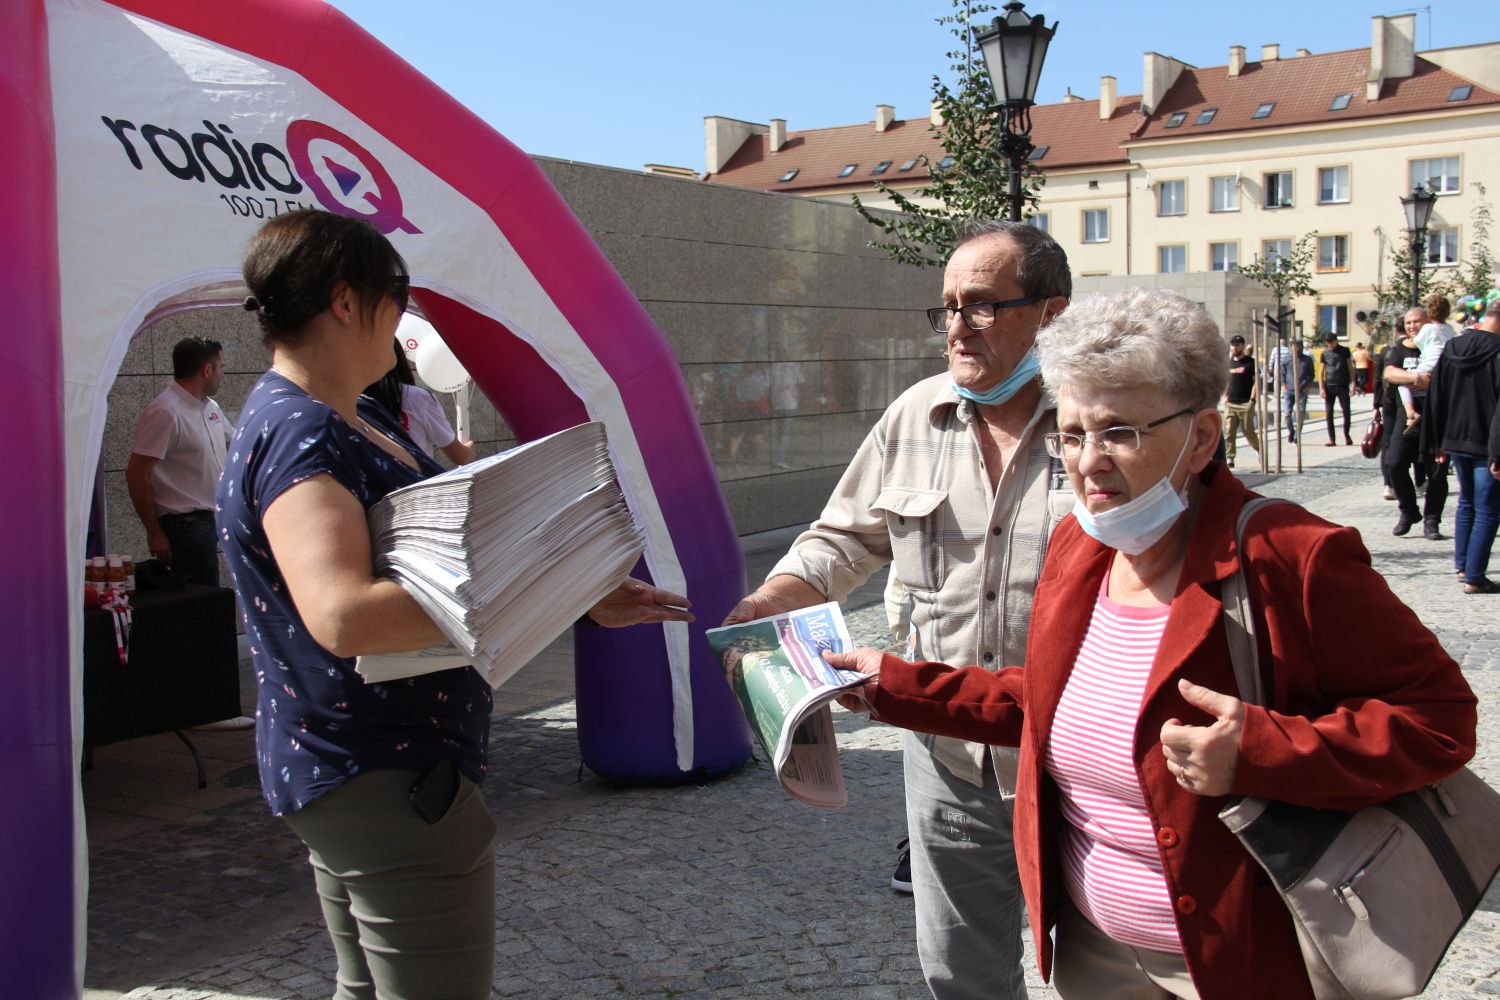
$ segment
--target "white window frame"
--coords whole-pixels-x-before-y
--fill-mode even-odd
[[[1459,226],[1430,226],[1426,232],[1425,266],[1430,267],[1457,266],[1460,262]],[[1439,252],[1436,260],[1432,254],[1435,248]]]
[[[1158,272],[1163,274],[1186,273],[1187,269],[1187,261],[1186,244],[1166,244],[1158,245]],[[1163,266],[1167,263],[1165,255],[1173,251],[1180,253],[1181,268],[1170,269]]]
[[[1273,255],[1266,246],[1273,243],[1285,245],[1285,253],[1281,253],[1281,247],[1277,246],[1277,252],[1274,256],[1281,259],[1289,257],[1294,247],[1294,240],[1287,238],[1271,238],[1261,240],[1261,256],[1262,262],[1267,269],[1271,268]]]
[[[1181,179],[1159,181],[1157,196],[1158,217],[1181,216],[1187,214],[1186,195],[1186,181]],[[1173,204],[1169,206],[1168,201],[1168,191],[1174,192],[1171,200]]]
[[[1327,234],[1318,236],[1316,271],[1321,272],[1343,272],[1350,270],[1350,238],[1348,234]],[[1334,253],[1334,263],[1325,264],[1324,245],[1331,245],[1335,248],[1342,248],[1342,254]],[[1331,244],[1327,241],[1338,241]]]
[[[1110,212],[1108,208],[1082,209],[1081,219],[1083,234],[1082,242],[1091,244],[1106,243],[1110,241]],[[1100,236],[1096,230],[1094,238],[1089,238],[1089,226],[1090,216],[1102,217],[1103,225],[1103,232]]]
[[[1412,188],[1422,185],[1434,194],[1443,195],[1462,193],[1462,167],[1461,158],[1457,155],[1409,160],[1409,176]],[[1450,175],[1446,172],[1447,165],[1451,160],[1454,172]],[[1435,176],[1442,182],[1438,186],[1430,183]],[[1433,173],[1433,164],[1440,164],[1438,175]],[[1451,178],[1452,186],[1447,184]]]
[[[1264,171],[1263,178],[1264,197],[1262,199],[1263,207],[1269,210],[1278,210],[1284,208],[1291,208],[1295,206],[1294,192],[1295,184],[1294,172],[1289,170]],[[1286,177],[1285,191],[1286,199],[1283,203],[1279,198],[1275,204],[1270,202],[1270,181],[1273,177],[1277,178]],[[1278,195],[1282,186],[1278,183]]]
[[[1347,304],[1320,304],[1318,308],[1318,327],[1321,334],[1325,336],[1329,333],[1334,333],[1342,337],[1349,332],[1349,308]],[[1329,311],[1334,320],[1331,324],[1324,324],[1324,310]]]
[[[1236,212],[1240,210],[1239,184],[1239,177],[1235,175],[1225,175],[1210,177],[1210,212]],[[1228,196],[1221,205],[1218,195],[1222,192]]]
[[[1225,272],[1232,272],[1238,264],[1239,246],[1239,241],[1218,241],[1209,243],[1209,257],[1210,271]],[[1217,257],[1219,248],[1227,248],[1227,252],[1223,256],[1224,267],[1220,267]]]
[[[1318,167],[1318,204],[1322,205],[1337,204],[1346,204],[1350,202],[1350,167],[1346,164]],[[1325,174],[1334,173],[1333,197],[1325,197]],[[1338,171],[1342,171],[1342,196],[1340,197],[1338,178]]]

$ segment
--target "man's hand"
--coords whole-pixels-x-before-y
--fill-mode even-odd
[[[797,577],[783,574],[771,578],[755,591],[741,600],[729,613],[723,621],[724,625],[739,624],[826,602],[828,598],[809,584]]]
[[[588,616],[599,625],[607,627],[620,627],[669,621],[692,622],[696,617],[687,609],[691,603],[688,598],[666,591],[634,578],[627,578],[621,585],[588,610]]]
[[[1499,481],[1500,481],[1500,462],[1492,461],[1489,466],[1492,477]]]
[[[170,543],[164,531],[159,529],[148,532],[147,538],[148,548],[152,556],[160,560],[170,568],[172,561],[172,551]]]
[[[870,679],[863,685],[849,690],[837,697],[838,703],[847,710],[856,713],[873,713],[873,703],[878,687],[878,678],[884,654],[879,650],[869,647],[861,647],[846,653],[824,652],[823,659],[836,669],[856,671]]]
[[[1220,796],[1229,794],[1238,760],[1240,735],[1245,711],[1243,702],[1180,678],[1179,691],[1188,703],[1214,716],[1216,720],[1211,726],[1187,726],[1174,717],[1162,726],[1160,740],[1169,771],[1184,789],[1202,796]]]

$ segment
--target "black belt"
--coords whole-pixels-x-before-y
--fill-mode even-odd
[[[171,519],[195,520],[204,519],[213,520],[214,512],[210,510],[196,510],[191,512],[179,513],[169,513],[160,515],[158,519],[160,521]]]

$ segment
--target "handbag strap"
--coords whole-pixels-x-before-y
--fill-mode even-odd
[[[1257,497],[1241,506],[1236,525],[1235,540],[1239,564],[1235,573],[1223,582],[1221,593],[1226,619],[1226,631],[1230,655],[1241,701],[1262,706],[1265,700],[1246,577],[1243,539],[1250,517],[1267,505],[1292,502],[1281,498]]]

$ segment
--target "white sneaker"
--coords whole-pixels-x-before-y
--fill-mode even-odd
[[[1396,500],[1395,492],[1391,486],[1386,486],[1383,493],[1383,499],[1390,501]]]

